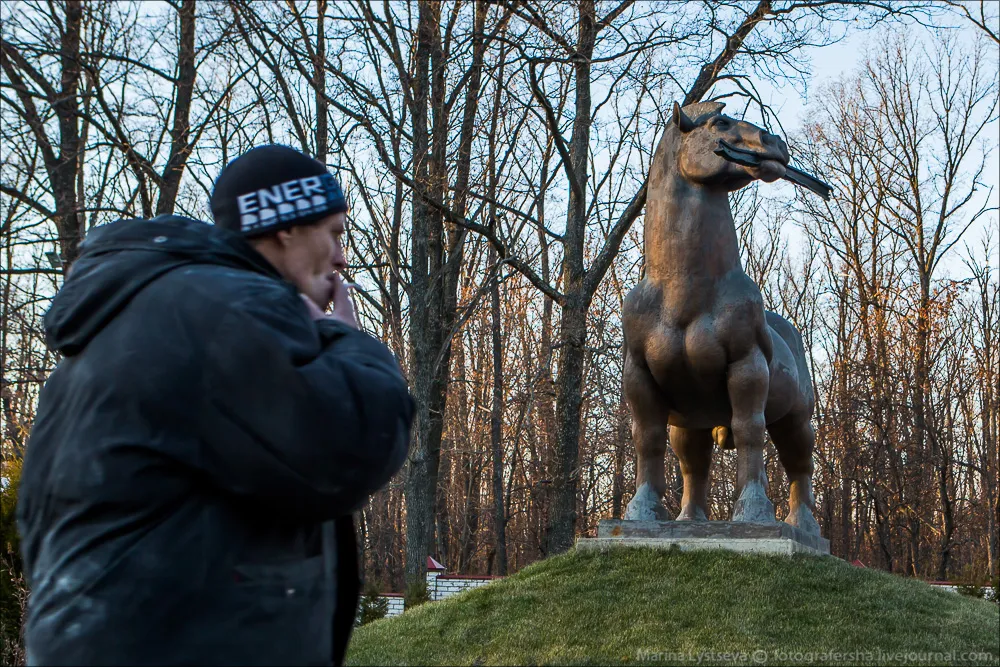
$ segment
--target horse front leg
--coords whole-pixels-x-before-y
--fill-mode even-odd
[[[632,428],[633,442],[636,449],[636,493],[628,504],[624,517],[626,520],[665,521],[670,518],[661,500],[666,491],[665,460],[668,410],[663,403],[660,390],[649,370],[635,361],[630,354],[626,354],[623,375],[623,390],[632,418]]]
[[[727,386],[732,409],[731,429],[737,451],[738,463],[737,498],[734,508],[732,520],[743,522],[765,522],[770,523],[775,521],[775,508],[766,495],[767,481],[763,452],[766,427],[764,413],[769,385],[769,371],[767,362],[762,351],[755,347],[749,354],[729,367]]]

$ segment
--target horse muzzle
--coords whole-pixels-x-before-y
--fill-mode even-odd
[[[784,162],[777,156],[740,149],[720,139],[714,153],[731,162],[752,168],[760,168],[769,161],[780,162],[784,168],[784,173],[780,174],[775,178],[782,178],[816,193],[824,199],[829,200],[833,189],[830,185],[807,173],[789,165],[787,146],[784,150]],[[783,147],[784,142],[778,139]]]
[[[789,158],[787,148],[782,140],[774,135],[766,135],[775,139],[775,143],[771,145],[763,144],[768,151],[756,151],[740,148],[720,139],[718,146],[714,152],[729,161],[748,167],[760,167],[762,163],[769,161],[777,162],[784,166],[788,164]]]

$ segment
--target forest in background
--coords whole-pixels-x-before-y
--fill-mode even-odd
[[[88,229],[116,219],[173,213],[208,220],[208,195],[221,167],[253,145],[288,143],[327,163],[342,181],[351,204],[348,278],[363,287],[357,301],[364,327],[394,349],[418,406],[407,466],[358,516],[365,578],[388,592],[422,578],[427,554],[463,573],[505,574],[569,547],[603,518],[620,517],[633,489],[634,464],[629,417],[621,395],[621,300],[642,276],[642,214],[649,161],[673,102],[725,101],[728,112],[787,136],[794,162],[833,184],[831,202],[785,187],[754,186],[732,196],[746,271],[760,285],[766,304],[802,330],[815,384],[817,518],[837,557],[927,579],[982,580],[999,575],[1000,299],[997,176],[1000,19],[992,2],[830,2],[811,0],[651,2],[577,0],[567,2],[234,2],[89,3],[51,0],[0,4],[0,344],[3,476],[13,480],[28,440],[39,390],[58,360],[43,344],[42,317]],[[829,81],[814,81],[809,56],[860,30],[874,36],[859,66]],[[712,518],[728,518],[734,498],[735,455],[719,451],[713,473]],[[781,86],[808,94],[805,119],[777,118],[768,91]],[[783,517],[787,484],[772,448],[768,450],[769,495]],[[4,525],[6,586],[17,573],[16,534]],[[665,505],[679,511],[681,473],[668,452],[672,481]]]

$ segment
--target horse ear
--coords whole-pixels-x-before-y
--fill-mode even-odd
[[[685,114],[676,101],[673,103],[673,110],[672,121],[679,129],[682,133],[686,133],[690,131],[694,128],[694,124],[689,117]]]

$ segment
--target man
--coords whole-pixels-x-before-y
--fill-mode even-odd
[[[23,468],[18,515],[31,594],[26,625],[28,664],[341,664],[358,603],[357,553],[351,515],[403,465],[413,405],[394,357],[379,341],[358,330],[350,297],[338,273],[346,267],[342,245],[347,206],[339,186],[322,164],[286,147],[265,145],[235,160],[220,174],[211,200],[216,226],[174,216],[120,222],[93,229],[45,320],[47,342],[65,356],[43,389]]]

